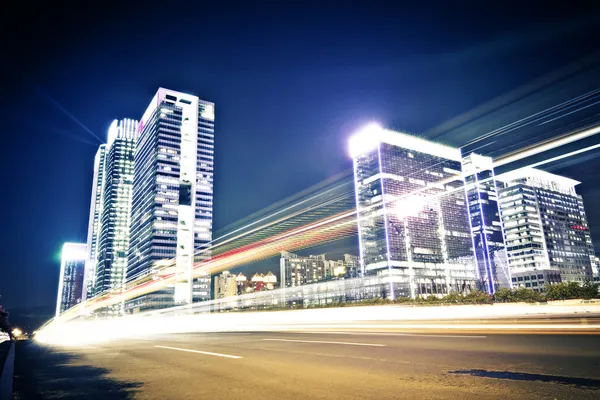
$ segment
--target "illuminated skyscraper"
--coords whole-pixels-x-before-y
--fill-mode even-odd
[[[511,288],[511,280],[507,262],[498,202],[496,183],[493,168],[492,158],[471,153],[463,158],[462,167],[468,204],[468,212],[471,225],[471,230],[477,265],[477,271],[482,290],[492,294],[500,287]]]
[[[56,311],[57,316],[61,313],[78,304],[82,301],[84,289],[84,278],[85,264],[88,259],[87,244],[83,243],[64,243],[61,255],[61,262],[57,300]]]
[[[513,285],[525,287],[540,291],[545,284],[563,281],[571,281],[582,282],[587,279],[592,279],[592,265],[595,256],[582,198],[574,191],[578,181],[532,168],[523,168],[497,176],[500,211],[502,217],[509,264]]]
[[[361,266],[366,275],[380,275],[387,288],[385,296],[393,298],[400,296],[444,295],[451,291],[462,292],[476,289],[477,283],[471,235],[461,173],[461,155],[459,149],[371,125],[366,128],[350,140],[350,152],[353,157]]]
[[[108,291],[122,288],[127,268],[127,254],[129,243],[129,231],[134,165],[134,155],[136,131],[138,122],[131,119],[124,119],[120,121],[114,120],[109,129],[106,147],[105,176],[102,200],[103,204],[100,225],[100,234],[97,255],[97,261],[95,277],[95,295]]]
[[[192,281],[193,262],[210,257],[206,250],[212,238],[214,126],[214,104],[191,95],[160,88],[144,113],[138,128],[138,140],[136,144],[130,243],[128,259],[127,281],[162,273],[168,270],[176,274],[177,283],[159,295],[162,305],[157,305],[150,295],[132,300],[127,306],[130,311],[135,312],[144,309],[210,299],[210,278],[207,274]]]
[[[84,299],[93,297],[94,293],[96,265],[97,261],[97,255],[100,233],[101,219],[103,204],[102,200],[104,184],[106,149],[105,143],[99,147],[95,157],[94,168],[93,183],[88,228],[87,244],[88,252],[88,259],[86,262],[84,281]]]

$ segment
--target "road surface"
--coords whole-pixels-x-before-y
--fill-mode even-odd
[[[376,333],[354,332],[338,333],[254,332],[256,333],[180,334],[73,348],[46,347],[33,343],[20,343],[16,353],[15,388],[17,399],[49,398],[88,399],[207,399],[211,400],[252,398],[271,399],[594,399],[600,398],[600,335],[582,334],[545,335],[522,334],[463,334],[454,332],[420,333]]]

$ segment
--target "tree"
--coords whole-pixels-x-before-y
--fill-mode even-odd
[[[495,301],[500,302],[506,303],[507,302],[512,302],[514,301],[513,296],[513,291],[507,288],[500,288],[495,292],[494,297]]]
[[[528,303],[537,302],[541,302],[546,300],[542,294],[531,289],[525,288],[517,288],[512,293],[513,301],[518,302],[530,302]]]
[[[464,298],[463,297],[462,295],[454,291],[452,291],[447,295],[443,297],[442,301],[448,303],[458,303],[462,302]]]
[[[599,284],[593,282],[589,280],[586,280],[582,286],[581,289],[581,294],[583,299],[589,299],[598,298],[599,296]]]
[[[9,313],[0,306],[0,331],[4,332],[8,334],[10,339],[13,340],[14,338],[12,332],[12,328],[9,322],[8,317]]]
[[[464,301],[467,303],[476,304],[489,304],[493,302],[492,296],[488,294],[481,291],[474,291],[469,293],[464,297]]]
[[[579,299],[583,297],[582,289],[579,283],[577,282],[567,282],[566,284],[567,294],[567,298],[570,299]]]
[[[565,286],[561,283],[556,283],[558,284],[552,284],[546,285],[545,291],[546,295],[549,300],[563,300],[567,298],[568,296],[567,290]]]
[[[585,299],[594,298],[598,297],[598,285],[591,282],[585,282],[582,287],[578,282],[563,282],[558,284],[546,285],[546,294],[548,299],[555,300],[578,299],[584,298]]]

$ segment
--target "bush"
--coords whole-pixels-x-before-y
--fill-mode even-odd
[[[509,302],[514,302],[515,300],[514,299],[512,290],[507,288],[500,288],[495,292],[494,297],[495,301],[504,303]]]
[[[565,282],[556,284],[546,285],[546,297],[551,300],[583,299],[590,299],[599,298],[599,284],[587,280],[581,285],[577,282]]]
[[[517,288],[512,293],[512,301],[517,302],[528,302],[530,303],[547,301],[544,295],[540,293],[530,289],[524,288]]]
[[[460,294],[456,292],[452,292],[442,298],[442,301],[446,303],[460,303],[464,301],[464,297]]]
[[[395,305],[396,304],[400,304],[415,303],[413,302],[416,301],[409,297],[398,297],[393,301]]]
[[[588,281],[586,281],[582,287],[578,282],[565,282],[548,285],[546,287],[546,295],[548,299],[553,300],[582,299],[581,298],[587,299],[596,298],[598,297],[598,285]]]
[[[583,300],[584,299],[590,299],[599,298],[599,287],[600,285],[589,280],[586,280],[581,288],[581,292]]]
[[[473,291],[464,296],[464,302],[471,304],[489,304],[493,303],[493,299],[491,295],[488,294],[481,291]]]

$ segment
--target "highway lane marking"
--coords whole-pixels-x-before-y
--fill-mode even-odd
[[[401,333],[390,333],[366,332],[362,333],[356,332],[305,332],[303,333],[318,334],[324,334],[347,335],[364,335],[387,336],[404,336],[425,337],[448,338],[473,338],[480,339],[487,338],[487,336],[479,335],[452,335],[430,334],[423,334]]]
[[[236,359],[240,359],[244,357],[239,356],[223,354],[210,352],[196,350],[190,349],[186,349],[173,347],[156,345],[154,347],[158,348],[174,350],[193,353],[222,357]]]
[[[380,347],[384,347],[387,345],[381,344],[376,344],[362,343],[350,342],[328,341],[321,341],[303,340],[281,339],[261,339],[264,341],[272,341],[289,342],[310,343],[333,344],[348,345],[361,346]]]

